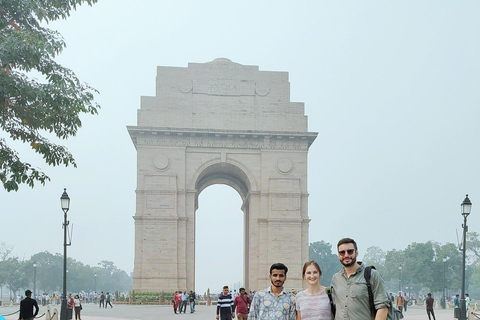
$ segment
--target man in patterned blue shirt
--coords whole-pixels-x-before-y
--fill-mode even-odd
[[[251,303],[251,309],[247,320],[296,320],[295,297],[289,293],[285,291],[283,285],[287,277],[288,268],[283,263],[275,263],[270,268],[270,273],[269,277],[272,285],[269,288],[256,292]]]

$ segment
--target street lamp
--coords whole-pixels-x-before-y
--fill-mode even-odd
[[[33,265],[34,271],[34,276],[33,291],[34,298],[36,301],[36,271],[37,265],[35,261],[34,261]]]
[[[444,268],[443,273],[444,277],[443,284],[443,301],[442,308],[445,309],[446,307],[447,300],[445,299],[447,298],[446,291],[446,263],[448,259],[449,258],[445,257],[443,259],[443,270]]]
[[[402,266],[399,266],[399,290],[398,290],[399,292],[402,291],[401,288],[401,282],[402,270]]]
[[[462,284],[460,304],[460,315],[459,320],[466,320],[466,312],[465,289],[465,280],[466,258],[466,236],[468,229],[467,222],[467,218],[471,211],[472,204],[469,199],[467,194],[464,200],[461,205],[461,213],[464,218],[464,222],[462,226],[463,228],[463,248],[462,275]]]
[[[95,290],[94,291],[96,295],[97,285],[97,274],[96,273],[94,274],[95,280]]]
[[[64,213],[64,221],[63,225],[64,233],[64,255],[63,278],[63,291],[61,309],[61,320],[67,320],[67,288],[66,290],[67,282],[67,228],[69,223],[67,220],[67,213],[69,210],[70,203],[70,199],[66,191],[66,188],[64,188],[64,191],[60,199],[61,201],[61,206]]]

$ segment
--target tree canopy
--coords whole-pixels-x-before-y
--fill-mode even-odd
[[[4,132],[13,140],[18,140],[29,145],[33,151],[42,156],[46,164],[54,166],[61,165],[76,165],[73,155],[62,145],[53,142],[46,136],[53,135],[62,140],[75,135],[81,126],[80,113],[96,114],[99,106],[94,100],[95,89],[80,81],[72,71],[55,62],[55,58],[66,45],[62,37],[58,32],[44,27],[50,21],[67,18],[77,5],[86,4],[91,5],[98,0],[0,0],[0,130]],[[43,184],[50,179],[44,172],[21,159],[17,151],[10,147],[5,138],[0,138],[0,180],[7,191],[18,190],[20,184],[27,184],[32,188],[37,181]]]
[[[10,256],[10,254],[0,256],[0,286],[5,285],[13,292],[17,292],[27,289],[32,289],[33,285],[34,263],[36,264],[36,286],[38,289],[37,293],[48,293],[61,292],[62,287],[63,259],[63,255],[59,254],[52,254],[46,251],[34,254],[29,260],[21,260],[17,257]],[[81,262],[71,258],[67,258],[68,277],[67,286],[67,290],[74,293],[83,292],[106,291],[113,292],[117,291],[124,292],[130,291],[132,286],[132,278],[124,271],[115,266],[113,262],[109,261],[100,261],[97,266],[86,265]]]

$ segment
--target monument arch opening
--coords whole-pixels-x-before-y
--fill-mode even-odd
[[[284,262],[290,268],[287,288],[302,288],[301,266],[308,258],[308,209],[307,170],[308,150],[318,133],[308,132],[303,103],[291,102],[288,72],[259,71],[257,66],[242,65],[222,58],[205,63],[190,63],[187,68],[157,67],[156,94],[152,97],[142,97],[136,125],[127,127],[137,152],[137,176],[135,224],[135,252],[133,290],[140,292],[173,292],[177,290],[195,290],[195,216],[200,192],[212,184],[220,183],[229,185],[241,195],[245,219],[244,286],[250,290],[257,290],[269,286],[268,271],[271,263]]]
[[[239,288],[239,282],[242,286],[244,282],[244,233],[245,217],[242,207],[243,201],[237,191],[228,185],[216,184],[206,188],[199,194],[198,201],[199,205],[195,215],[195,289],[198,294],[204,294],[209,287],[211,293],[221,292],[223,285],[229,285],[232,291]]]
[[[241,198],[241,204],[240,209],[243,213],[243,222],[239,225],[230,224],[229,230],[225,230],[223,234],[219,232],[216,225],[211,225],[211,232],[216,232],[233,246],[239,247],[238,243],[241,243],[243,248],[243,254],[239,255],[238,252],[236,258],[218,262],[225,268],[232,264],[234,260],[237,265],[241,261],[243,272],[241,275],[237,275],[236,282],[240,279],[242,283],[246,283],[246,279],[248,279],[248,253],[244,248],[248,248],[249,230],[245,227],[249,225],[248,204],[248,196],[249,198],[252,183],[246,173],[238,165],[225,162],[218,162],[211,164],[207,164],[201,170],[196,179],[195,188],[197,190],[196,199],[196,212],[198,209],[198,198],[204,189],[213,185],[222,184],[233,188]],[[243,225],[243,231],[240,237],[232,239],[229,233],[234,227],[238,228]],[[222,200],[217,198],[210,200],[216,202]],[[219,237],[216,242],[221,242]],[[238,209],[230,207],[230,210]],[[196,214],[196,220],[200,218]],[[230,250],[235,249],[231,246]],[[224,282],[224,285],[229,284]],[[195,224],[195,231],[197,229]]]

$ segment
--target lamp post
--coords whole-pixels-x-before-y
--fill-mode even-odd
[[[67,220],[67,212],[69,211],[70,199],[67,193],[65,188],[63,193],[60,199],[61,201],[61,206],[64,213],[64,221],[63,225],[64,233],[64,255],[63,278],[63,289],[61,309],[61,320],[67,320],[67,288],[66,290],[67,282],[67,228],[69,223]]]
[[[36,299],[36,271],[37,265],[35,261],[34,261],[33,265],[34,271],[34,277],[33,290],[33,294],[35,301]]]
[[[95,289],[94,287],[95,290],[94,291],[96,295],[97,283],[97,275],[95,272],[94,276],[95,280]]]
[[[447,304],[446,297],[446,262],[448,259],[449,258],[445,257],[443,259],[443,270],[444,268],[443,273],[444,277],[443,284],[443,301],[442,308],[445,309],[446,307],[446,302]]]
[[[398,290],[399,292],[402,291],[401,288],[401,282],[402,270],[402,266],[399,266],[399,290]]]
[[[465,289],[465,280],[466,258],[466,236],[468,229],[467,222],[467,218],[471,211],[472,204],[469,199],[467,194],[464,200],[461,205],[461,211],[464,218],[464,222],[462,226],[463,228],[463,245],[462,276],[462,285],[460,303],[460,315],[459,320],[466,320],[466,312]]]

